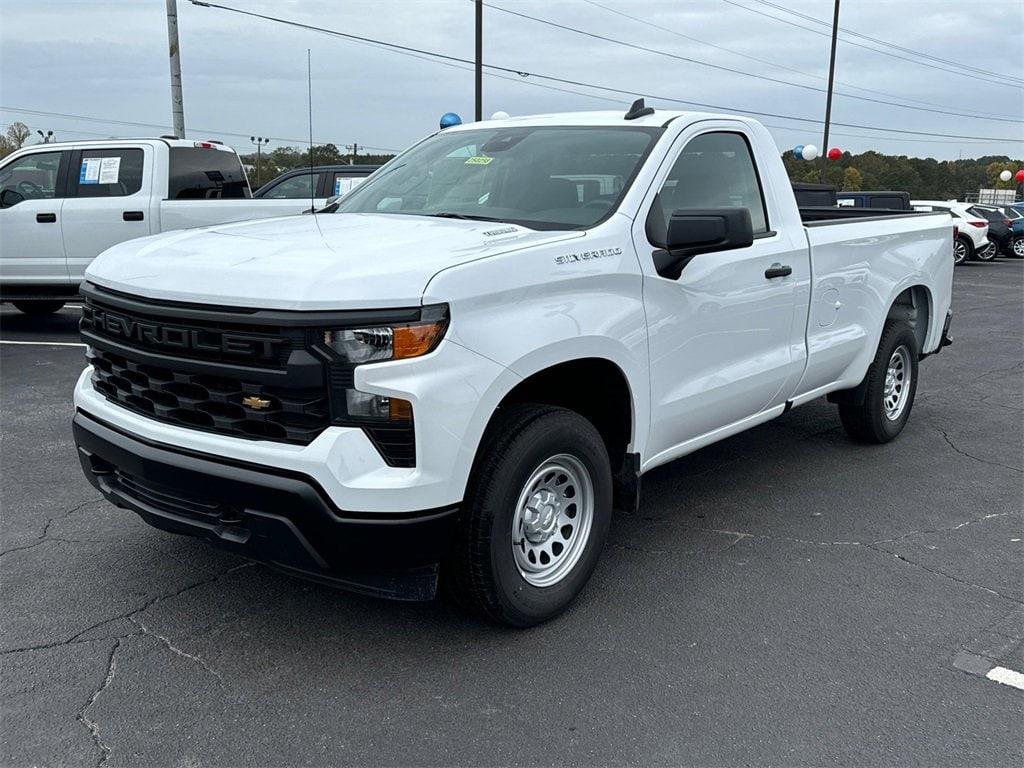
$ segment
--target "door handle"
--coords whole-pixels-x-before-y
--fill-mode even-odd
[[[788,276],[792,274],[792,267],[788,265],[783,265],[779,263],[774,263],[764,273],[766,279],[771,279]]]
[[[123,211],[123,221],[144,221],[144,213],[141,211]]]
[[[36,213],[36,221],[39,223],[56,223],[57,218],[55,213]]]

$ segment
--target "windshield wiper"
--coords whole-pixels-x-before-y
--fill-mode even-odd
[[[504,220],[498,218],[475,215],[452,212],[435,212],[437,213],[423,214],[432,217],[466,220],[489,221],[491,222]]]

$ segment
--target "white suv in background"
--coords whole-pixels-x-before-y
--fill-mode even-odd
[[[917,200],[911,201],[911,205],[916,211],[949,212],[958,228],[958,234],[954,242],[954,263],[958,265],[971,258],[990,262],[995,256],[995,249],[989,249],[988,233],[989,225],[987,220],[968,212],[967,206],[956,201],[940,201]]]

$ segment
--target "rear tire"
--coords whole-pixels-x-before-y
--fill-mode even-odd
[[[847,434],[855,441],[872,444],[882,444],[890,441],[900,434],[909,418],[915,397],[918,374],[918,353],[916,336],[910,325],[903,321],[890,321],[885,326],[876,355],[866,374],[864,398],[861,404],[839,403],[840,419]]]
[[[963,263],[971,257],[973,253],[973,246],[970,240],[963,236],[958,236],[954,241],[953,256],[954,254],[954,265],[959,265]]]
[[[1014,238],[1010,251],[1013,256],[1017,258],[1024,258],[1024,236]]]
[[[32,316],[44,316],[54,314],[64,306],[65,302],[60,300],[49,300],[47,301],[16,301],[12,302],[15,308],[25,314]]]
[[[549,620],[564,611],[582,590],[596,566],[609,529],[612,505],[612,474],[608,454],[600,434],[588,420],[568,409],[529,404],[502,408],[482,441],[462,510],[458,539],[451,560],[445,564],[446,589],[463,605],[493,621],[516,627],[527,627]]]

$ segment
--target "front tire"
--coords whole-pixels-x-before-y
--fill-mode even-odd
[[[1020,236],[1015,238],[1014,239],[1011,248],[1012,255],[1017,258],[1024,258],[1024,236]]]
[[[447,586],[461,604],[498,623],[525,628],[546,621],[563,612],[582,590],[594,570],[609,530],[612,504],[612,475],[608,454],[600,434],[588,420],[568,409],[528,404],[502,408],[484,438],[463,507],[461,525],[453,557],[446,567]]]
[[[847,434],[855,441],[872,444],[882,444],[890,441],[900,434],[909,418],[915,397],[918,373],[918,353],[916,337],[912,328],[904,321],[891,321],[886,324],[875,357],[866,374],[863,403],[839,403],[840,420]]]
[[[37,317],[50,315],[56,313],[64,306],[65,302],[58,300],[50,300],[46,301],[16,301],[12,302],[15,308],[21,312],[28,315]]]
[[[978,249],[975,255],[978,261],[989,262],[995,259],[998,254],[998,246],[993,240],[989,239],[983,247]]]

